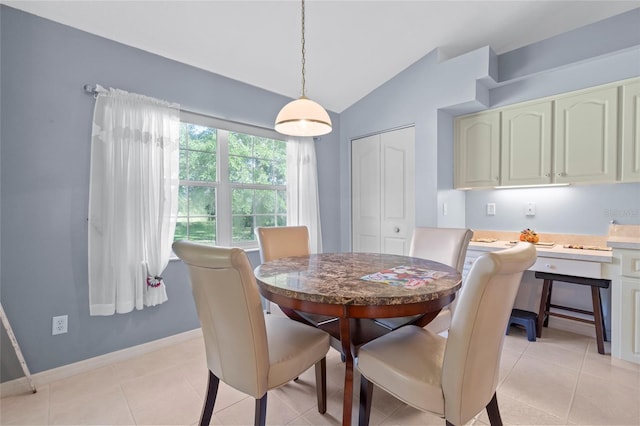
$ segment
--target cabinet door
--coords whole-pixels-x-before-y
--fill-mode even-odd
[[[622,130],[621,177],[622,181],[632,182],[636,182],[640,181],[640,80],[622,86],[623,93]]]
[[[634,279],[622,278],[620,282],[621,288],[620,327],[621,325],[620,336],[621,338],[619,343],[620,349],[620,357],[625,360],[640,364],[640,280]]]
[[[554,167],[556,183],[604,182],[615,182],[617,171],[617,86],[558,98],[555,105],[555,138]]]
[[[499,166],[500,156],[500,117],[499,112],[481,113],[457,118],[455,122],[455,164],[454,187],[459,188],[475,188],[496,186],[500,184]]]
[[[502,140],[501,147],[501,185],[524,185],[547,184],[552,182],[551,177],[552,107],[550,101],[508,109],[502,112],[501,122],[502,130],[501,136]]]

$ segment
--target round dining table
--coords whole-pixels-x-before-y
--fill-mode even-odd
[[[260,292],[265,298],[278,305],[285,314],[295,320],[323,329],[338,341],[345,364],[345,372],[342,425],[350,425],[353,396],[353,377],[354,359],[360,346],[391,331],[388,327],[374,319],[400,317],[410,317],[407,323],[423,326],[429,323],[443,307],[452,302],[461,284],[461,275],[455,268],[429,260],[405,256],[387,254],[346,252],[315,254],[308,256],[282,258],[266,262],[256,268],[254,272]]]

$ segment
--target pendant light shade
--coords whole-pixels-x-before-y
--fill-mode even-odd
[[[332,124],[329,116],[325,109],[317,103],[304,96],[285,105],[278,114],[275,124],[275,130],[280,133],[292,136],[319,136],[332,132]]]
[[[301,18],[302,27],[302,96],[298,99],[289,103],[284,106],[276,117],[275,126],[275,130],[280,133],[291,136],[319,136],[331,132],[332,128],[332,124],[329,116],[326,110],[319,104],[305,97],[305,1],[301,0],[302,20]]]

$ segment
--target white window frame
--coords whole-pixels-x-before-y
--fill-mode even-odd
[[[216,176],[217,182],[210,185],[216,189],[216,246],[239,247],[245,249],[250,249],[259,247],[257,241],[237,242],[232,241],[232,216],[231,195],[232,189],[238,188],[245,189],[267,189],[281,191],[286,191],[286,185],[264,185],[232,183],[228,181],[229,157],[228,134],[234,132],[284,141],[283,136],[276,131],[235,122],[223,120],[208,116],[181,110],[180,123],[188,123],[217,129],[217,148],[216,155],[217,159]],[[184,181],[180,180],[179,185],[182,186]]]

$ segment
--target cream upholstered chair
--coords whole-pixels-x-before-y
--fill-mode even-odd
[[[447,339],[423,328],[411,325],[400,328],[361,347],[359,352],[358,367],[361,373],[360,425],[368,425],[373,384],[388,392],[409,405],[424,411],[432,412],[445,418],[447,425],[463,425],[486,407],[491,425],[500,425],[501,421],[495,392],[498,382],[500,360],[506,326],[508,322],[522,275],[536,261],[536,249],[531,243],[520,243],[513,247],[497,252],[483,254],[474,262],[458,301],[458,306],[454,313]]]
[[[180,241],[173,244],[173,250],[188,266],[192,291],[204,338],[209,377],[208,389],[200,421],[200,425],[208,425],[212,415],[220,380],[234,388],[256,398],[255,413],[255,425],[264,425],[266,417],[267,391],[287,383],[315,364],[318,407],[320,413],[326,412],[326,354],[329,348],[329,335],[318,329],[283,317],[264,315],[255,278],[250,264],[244,251],[237,248],[221,248]]]
[[[468,246],[473,234],[472,229],[454,228],[416,227],[413,233],[409,252],[409,256],[436,261],[455,268],[458,272],[462,272]],[[443,308],[438,315],[425,327],[436,333],[441,333],[449,328],[456,301],[455,299],[451,304]],[[376,319],[377,322],[390,329],[394,330],[412,321],[415,317],[392,318]]]
[[[255,231],[259,243],[261,263],[285,257],[302,256],[306,256],[310,255],[308,230],[306,226],[285,226],[281,227],[257,227]],[[267,313],[271,313],[271,301],[265,300]]]

